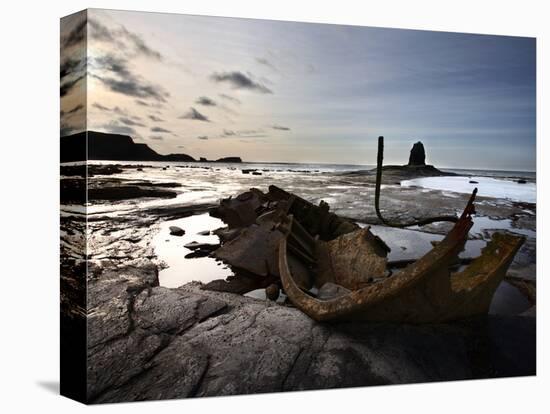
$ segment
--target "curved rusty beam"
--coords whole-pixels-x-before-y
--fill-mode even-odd
[[[525,239],[507,234],[496,234],[481,256],[475,260],[462,272],[451,275],[448,269],[462,250],[472,223],[470,213],[473,209],[474,193],[461,217],[446,237],[424,256],[393,276],[360,289],[347,292],[343,295],[329,300],[321,300],[313,297],[299,287],[294,280],[288,265],[286,237],[282,239],[279,248],[279,270],[284,291],[292,303],[313,319],[320,321],[357,319],[361,320],[421,323],[446,321],[486,313],[495,290],[505,274],[515,254]],[[293,222],[291,216],[285,232],[289,233]]]

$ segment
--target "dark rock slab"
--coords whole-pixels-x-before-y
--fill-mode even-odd
[[[182,236],[185,234],[185,230],[184,230],[177,226],[170,226],[169,229],[171,235],[178,236]]]
[[[139,198],[174,198],[178,195],[176,192],[159,188],[155,188],[154,186],[120,185],[121,186],[116,186],[97,188],[88,188],[88,200],[93,201],[101,200],[104,201],[115,201]]]
[[[204,243],[194,241],[184,245],[185,248],[191,250],[196,250],[200,249],[208,251],[212,251],[220,247],[220,244]]]
[[[231,294],[199,290],[202,285],[194,283],[178,289],[154,287],[149,292],[144,290],[135,299],[133,314],[135,328],[129,336],[113,341],[93,356],[94,367],[90,378],[96,382],[92,389],[95,402],[111,402],[163,398],[180,398],[194,396],[211,396],[391,384],[397,384],[535,374],[535,319],[527,317],[490,317],[450,324],[423,325],[356,323],[322,324],[315,322],[297,309]]]

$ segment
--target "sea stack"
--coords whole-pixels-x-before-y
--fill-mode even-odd
[[[420,141],[416,143],[415,143],[412,148],[410,152],[410,155],[408,165],[411,166],[425,166],[425,150],[423,145]]]

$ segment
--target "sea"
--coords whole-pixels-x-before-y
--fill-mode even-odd
[[[327,196],[326,186],[331,190],[337,190],[340,185],[342,190],[354,189],[357,183],[344,184],[340,181],[331,185],[334,178],[352,172],[373,170],[374,165],[262,162],[224,163],[200,162],[144,162],[116,161],[93,161],[89,164],[112,164],[139,165],[155,167],[141,171],[134,170],[126,173],[131,174],[137,179],[180,182],[185,186],[210,188],[208,194],[215,192],[217,196],[224,197],[245,187],[249,184],[260,185],[267,179],[288,190],[311,189],[311,185],[319,188]],[[402,181],[400,185],[408,187],[414,186],[427,189],[458,193],[471,193],[474,188],[478,188],[478,196],[509,200],[515,202],[536,203],[536,171],[517,171],[441,168],[442,171],[454,173],[458,176],[428,177]],[[264,178],[250,174],[243,174],[242,170],[254,170]]]

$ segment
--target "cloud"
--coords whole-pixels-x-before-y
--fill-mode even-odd
[[[152,135],[151,134],[150,139],[155,140],[162,140],[165,138],[159,135]]]
[[[77,25],[64,37],[62,43],[65,48],[68,48],[76,45],[85,40],[85,30],[87,22],[86,18],[84,16],[83,20],[79,21]]]
[[[92,107],[105,112],[113,112],[119,115],[127,117],[128,115],[128,111],[119,107],[120,106],[116,106],[112,108],[107,107],[99,103],[96,102],[92,104]],[[139,119],[142,119],[136,116],[132,116],[133,119],[141,120]]]
[[[232,102],[236,104],[241,104],[241,101],[238,99],[229,95],[225,94],[221,93],[223,94],[219,94],[220,97],[224,99]]]
[[[191,107],[189,111],[178,118],[180,119],[184,119],[195,120],[200,121],[209,122],[211,121],[207,117],[196,110],[195,108]]]
[[[148,118],[155,122],[164,122],[164,120],[154,115],[149,115]]]
[[[61,122],[60,131],[60,135],[64,136],[76,133],[82,131],[85,124],[85,110],[86,108],[84,104],[78,104],[68,110],[61,109],[60,114]]]
[[[123,117],[119,118],[119,122],[120,122],[125,125],[130,126],[134,126],[145,127],[145,125],[132,119],[131,119]]]
[[[102,105],[99,103],[96,102],[92,104],[92,108],[93,107],[102,111],[108,111],[111,109],[107,107]]]
[[[266,134],[260,134],[260,133],[258,134],[242,135],[243,137],[248,138],[264,138],[269,136]]]
[[[60,129],[60,136],[65,136],[70,135],[79,131],[81,130],[79,129],[78,129],[73,126],[63,123],[62,122]]]
[[[63,97],[69,94],[69,93],[81,80],[85,78],[85,75],[81,75],[74,79],[69,81],[67,81],[61,84],[60,89],[60,97]]]
[[[79,59],[67,58],[61,62],[60,67],[60,96],[63,97],[69,94],[69,93],[78,83],[80,81],[84,79],[86,74],[86,59]]]
[[[267,136],[262,129],[257,129],[255,130],[241,130],[237,131],[237,135],[247,138],[252,137],[265,137]]]
[[[116,28],[110,28],[104,25],[95,19],[88,19],[89,25],[91,29],[90,36],[95,40],[103,42],[112,43],[123,50],[130,48],[134,54],[161,61],[163,57],[160,52],[156,51],[147,44],[140,35],[129,31],[125,26],[121,25]]]
[[[118,124],[115,120],[110,122],[99,126],[99,128],[103,129],[111,133],[121,134],[132,135],[137,135],[137,133],[135,129],[129,126],[123,125]]]
[[[157,51],[148,46],[142,38],[138,35],[134,33],[130,32],[123,26],[121,26],[121,32],[133,43],[136,50],[141,54],[150,58],[158,60],[162,60],[162,55]]]
[[[141,84],[136,79],[120,80],[110,77],[106,77],[97,75],[93,75],[93,77],[99,80],[110,90],[121,94],[135,97],[148,98],[154,99],[161,102],[166,102],[165,96],[166,97],[170,95],[167,93],[163,92],[161,88],[146,84]]]
[[[288,131],[292,130],[291,129],[291,128],[283,126],[278,125],[274,124],[276,125],[272,125],[271,128],[275,130]]]
[[[209,98],[204,96],[200,96],[195,102],[197,104],[205,106],[215,106],[217,105],[216,102]]]
[[[254,138],[267,137],[267,136],[262,129],[250,130],[240,130],[236,131],[232,130],[228,130],[224,129],[219,137],[222,138],[233,137]]]
[[[103,70],[112,72],[122,77],[129,77],[133,78],[134,76],[130,71],[127,64],[127,60],[121,57],[116,56],[112,54],[107,54],[95,57],[90,60],[90,64],[92,68],[97,68]]]
[[[139,99],[137,99],[136,98],[135,103],[140,106],[153,108],[157,109],[161,109],[164,108],[164,104],[159,102],[147,102],[143,100]],[[157,113],[159,113],[158,110]]]
[[[233,71],[231,72],[223,72],[219,73],[217,72],[213,73],[210,77],[214,82],[221,83],[227,83],[231,85],[233,89],[244,89],[266,94],[272,94],[273,92],[268,88],[264,85],[256,82],[246,75],[241,72],[237,71]]]
[[[138,98],[151,99],[161,102],[166,102],[166,99],[171,95],[161,87],[151,84],[132,72],[128,66],[126,59],[115,56],[111,54],[108,54],[94,58],[89,64],[94,71],[105,72],[116,76],[115,77],[109,76],[103,73],[100,74],[91,72],[91,76],[100,81],[110,90],[117,93]]]
[[[202,140],[208,140],[208,136],[198,136],[197,139]]]
[[[70,110],[66,111],[61,110],[60,114],[63,118],[63,116],[68,116],[76,113],[84,108],[84,105],[80,104],[79,104]]]
[[[256,58],[256,62],[260,64],[268,67],[274,71],[278,71],[277,69],[268,59],[264,58]]]
[[[88,23],[91,29],[90,35],[97,41],[110,42],[116,42],[118,41],[107,27],[95,19],[88,18]]]
[[[85,59],[73,59],[69,58],[65,60],[60,64],[60,78],[61,80],[68,76],[69,76],[78,72],[84,72],[85,63]]]
[[[164,133],[171,133],[172,131],[165,129],[161,127],[153,127],[149,130],[151,130],[151,132]]]

